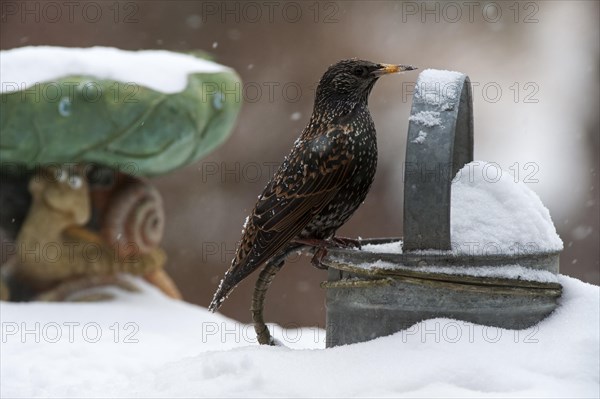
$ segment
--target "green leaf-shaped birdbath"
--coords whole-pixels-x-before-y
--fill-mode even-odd
[[[230,134],[241,104],[240,79],[232,69],[191,55],[164,51],[129,51],[100,47],[87,48],[25,47],[2,52],[0,68],[2,72],[0,160],[4,163],[22,163],[32,168],[44,164],[72,162],[88,162],[109,165],[133,165],[137,173],[147,176],[163,174],[198,160],[223,142]]]
[[[179,297],[178,291],[163,269],[165,255],[159,246],[163,231],[164,215],[160,195],[145,177],[164,174],[194,162],[221,144],[230,134],[241,104],[241,86],[239,77],[232,69],[190,54],[151,50],[129,51],[103,47],[83,48],[44,47],[19,48],[0,52],[1,77],[0,156],[3,191],[0,197],[0,224],[4,248],[10,257],[10,279],[11,300],[14,286],[29,288],[32,294],[22,295],[27,298],[64,299],[77,289],[111,282],[117,273],[126,272],[142,275],[170,296]],[[113,178],[99,188],[89,178],[89,164],[111,172]],[[51,260],[44,250],[50,245],[56,246]],[[32,256],[25,248],[40,248],[39,256]],[[97,249],[97,259],[90,256],[89,245]],[[66,245],[73,242],[81,244],[76,251]]]

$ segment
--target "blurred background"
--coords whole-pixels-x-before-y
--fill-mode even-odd
[[[82,2],[71,12],[64,6],[59,17],[41,1],[2,1],[1,49],[33,45],[80,47],[99,45],[128,49],[205,50],[218,62],[234,68],[242,78],[242,110],[231,138],[211,155],[197,163],[153,180],[165,199],[167,218],[164,246],[169,256],[167,268],[189,302],[207,306],[219,281],[232,259],[244,220],[260,192],[310,117],[316,83],[327,67],[339,59],[357,57],[378,62],[405,63],[427,68],[456,70],[468,74],[474,86],[475,159],[494,162],[536,191],[549,210],[565,248],[561,256],[561,272],[594,284],[600,284],[598,176],[599,158],[599,2],[531,2],[419,2],[375,1],[312,2],[164,1]],[[338,233],[343,236],[380,237],[402,235],[403,171],[406,135],[416,72],[381,79],[370,96],[370,109],[378,131],[379,165],[372,192],[354,217]],[[289,260],[268,293],[266,319],[284,325],[325,325],[324,291],[319,286],[327,274],[312,267],[307,259],[297,256]],[[236,289],[221,309],[224,314],[245,322],[250,320],[249,306],[256,273]],[[17,13],[7,12],[7,4],[17,5]]]

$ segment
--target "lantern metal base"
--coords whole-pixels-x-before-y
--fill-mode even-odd
[[[462,256],[442,252],[432,253],[383,254],[347,249],[331,249],[322,263],[329,267],[328,281],[322,284],[327,290],[327,347],[362,342],[404,330],[421,321],[434,318],[450,318],[467,322],[510,329],[523,329],[531,327],[549,315],[556,307],[562,292],[562,286],[555,282],[544,282],[516,279],[448,274],[418,270],[427,265],[450,266],[490,266],[500,267],[517,264],[554,273],[558,273],[558,253],[544,254]],[[399,268],[379,269],[364,266],[373,263],[382,260],[395,264]],[[363,240],[363,244],[389,242],[394,239]]]

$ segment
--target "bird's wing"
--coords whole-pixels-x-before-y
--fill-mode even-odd
[[[234,259],[211,303],[211,308],[216,309],[228,294],[239,282],[265,262],[277,254],[310,223],[314,216],[326,206],[351,176],[352,165],[354,160],[347,136],[349,132],[335,127],[322,135],[306,140],[298,141],[291,153],[275,174],[263,192],[246,224]]]

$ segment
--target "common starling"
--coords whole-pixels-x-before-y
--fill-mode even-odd
[[[407,65],[379,64],[363,60],[352,59],[341,61],[329,67],[318,84],[312,115],[308,124],[294,145],[291,151],[265,188],[243,228],[242,237],[231,265],[220,284],[209,307],[214,313],[239,282],[266,262],[277,265],[282,264],[286,255],[308,244],[335,240],[334,234],[351,216],[364,200],[370,189],[376,171],[377,157],[376,131],[368,107],[368,97],[376,81],[381,75],[417,69]],[[272,279],[271,275],[263,277]]]

